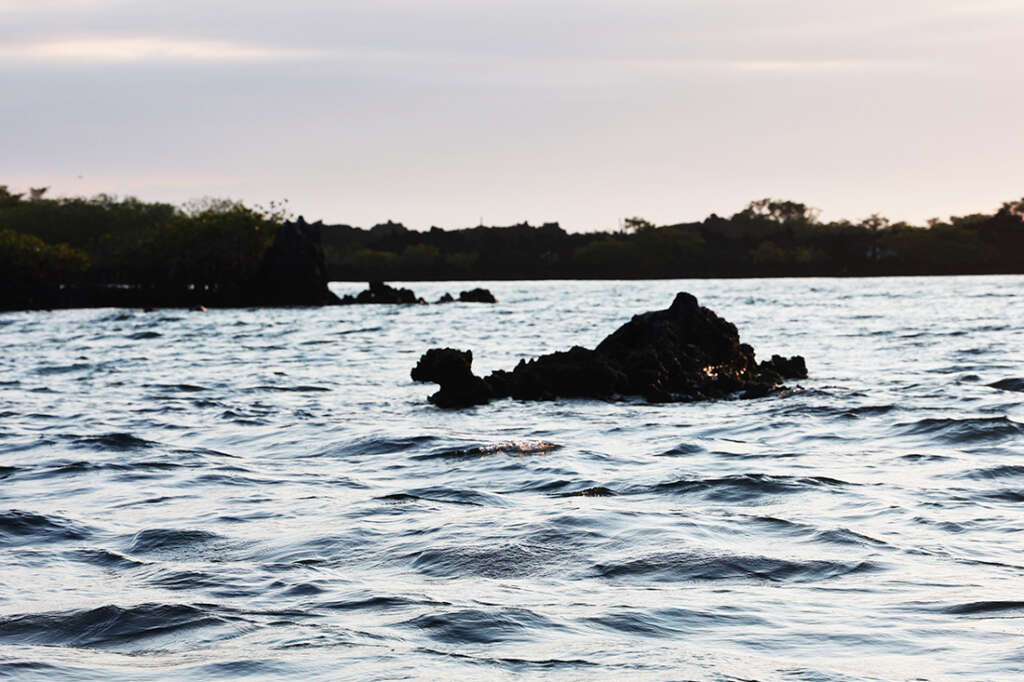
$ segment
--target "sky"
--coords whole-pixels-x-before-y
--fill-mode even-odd
[[[0,182],[17,191],[48,185],[53,196],[108,194],[179,203],[206,196],[233,198],[253,205],[285,200],[293,212],[312,220],[368,226],[391,219],[418,228],[557,221],[572,232],[615,228],[627,215],[665,224],[732,214],[761,197],[797,200],[821,210],[825,220],[883,215],[920,224],[929,218],[991,211],[1024,193],[1024,60],[1020,58],[1024,0],[174,0],[0,0]]]

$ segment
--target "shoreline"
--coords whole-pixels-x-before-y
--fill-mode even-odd
[[[316,304],[283,303],[279,304],[260,303],[252,294],[236,290],[220,292],[145,290],[122,285],[55,286],[30,291],[22,303],[13,303],[9,300],[0,306],[0,313],[111,308],[126,310],[138,309],[152,311],[163,309],[195,310],[214,309],[313,308],[354,305],[418,305],[418,303],[354,303],[341,301]],[[917,274],[851,275],[724,276],[708,277],[602,277],[455,279],[424,279],[388,280],[395,284],[420,283],[428,284],[441,283],[463,284],[468,283],[549,282],[553,283],[702,281],[783,280],[843,280],[937,278],[1024,277],[1024,272],[994,272],[989,273]],[[363,280],[331,280],[326,284],[345,285],[366,285]],[[426,302],[427,305],[439,305],[434,302]]]

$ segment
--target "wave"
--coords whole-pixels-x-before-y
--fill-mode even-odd
[[[911,454],[900,455],[897,459],[909,462],[919,463],[920,462],[942,462],[949,461],[953,458],[945,455],[914,453],[909,453]]]
[[[979,498],[1001,502],[1008,502],[1016,504],[1024,502],[1024,490],[1020,489],[1004,489],[1002,490],[991,491],[980,493],[973,493],[968,497],[973,498]]]
[[[562,628],[558,624],[544,616],[524,608],[506,608],[494,610],[466,609],[436,614],[425,614],[399,624],[408,628],[413,628],[425,632],[431,639],[450,644],[489,644],[508,641],[525,641],[541,636],[543,632]]]
[[[1020,478],[1024,477],[1024,465],[1002,465],[994,467],[969,470],[956,474],[954,478],[961,478],[977,480],[990,480],[1008,478]]]
[[[238,487],[258,488],[277,484],[279,480],[269,476],[258,476],[246,469],[238,467],[218,467],[208,472],[197,476],[186,484],[187,486],[197,485],[201,487],[208,485],[220,485]]]
[[[844,545],[867,546],[878,548],[890,546],[886,542],[852,530],[847,528],[835,528],[837,529],[824,530],[817,532],[812,539],[816,542],[821,542]]]
[[[94,367],[91,363],[73,363],[64,365],[55,365],[41,366],[34,370],[34,374],[46,376],[77,372],[88,370]]]
[[[247,393],[272,392],[297,392],[301,393],[322,392],[328,392],[333,389],[327,387],[311,385],[284,386],[278,385],[258,385],[245,389],[241,389],[242,392]]]
[[[412,502],[416,501],[449,503],[462,505],[503,507],[509,505],[504,499],[498,495],[466,489],[451,488],[439,486],[427,488],[416,489],[405,492],[386,495],[375,498],[387,502]]]
[[[146,603],[126,608],[110,605],[89,609],[21,615],[0,618],[0,642],[8,644],[58,646],[88,648],[109,647],[171,634],[179,638],[183,632],[213,626],[224,626],[229,622],[200,607],[191,605]]]
[[[72,446],[101,450],[129,451],[153,447],[159,444],[135,436],[129,433],[116,432],[95,436],[86,436],[68,435],[64,437],[71,441]]]
[[[411,597],[395,596],[367,595],[353,598],[312,603],[310,609],[318,610],[345,611],[373,611],[380,612],[416,606],[451,606],[450,602],[439,602]]]
[[[658,454],[658,456],[666,456],[666,457],[687,455],[705,452],[706,449],[702,446],[694,443],[681,443],[673,447]]]
[[[248,416],[229,409],[222,412],[219,416],[220,419],[229,420],[236,425],[247,426],[265,426],[270,424],[270,421],[261,418]]]
[[[152,388],[172,391],[187,392],[200,392],[208,390],[206,387],[184,383],[179,384],[144,384],[143,388]]]
[[[137,498],[111,505],[112,509],[123,509],[153,504],[157,505],[178,500],[192,499],[196,499],[200,496],[194,495],[157,495]]]
[[[20,477],[26,480],[56,478],[64,476],[109,471],[127,474],[118,478],[118,480],[133,480],[132,476],[145,477],[154,471],[167,471],[194,466],[186,463],[163,460],[150,460],[126,462],[94,462],[82,460],[58,460],[50,462],[47,466],[37,468],[21,467],[25,474]]]
[[[1002,380],[987,385],[990,387],[1005,391],[1024,392],[1024,378],[1010,378]]]
[[[677,494],[705,493],[707,498],[715,500],[736,502],[749,501],[765,495],[773,495],[799,493],[814,489],[845,487],[851,484],[840,480],[822,476],[802,477],[756,473],[746,473],[717,478],[697,479],[682,479],[654,485],[652,491],[660,493],[665,492]]]
[[[247,658],[243,660],[230,660],[213,662],[186,669],[188,675],[182,674],[182,678],[202,680],[241,679],[258,679],[273,680],[292,679],[299,676],[305,677],[309,674],[296,675],[294,663],[282,660]]]
[[[792,537],[808,540],[813,544],[822,543],[845,545],[868,546],[874,548],[889,547],[888,543],[844,527],[825,529],[809,524],[796,522],[769,516],[747,517],[770,530],[776,530]]]
[[[941,612],[957,615],[979,615],[986,614],[1003,613],[1011,611],[1019,611],[1024,612],[1024,601],[978,601],[959,604],[942,608]]]
[[[1024,425],[1003,416],[998,417],[956,419],[954,418],[930,418],[908,423],[897,424],[894,428],[900,435],[917,436],[925,436],[942,442],[955,444],[1002,440],[1019,436],[1024,434]]]
[[[742,611],[734,612],[724,609],[704,611],[682,608],[667,608],[647,610],[640,610],[620,607],[600,616],[588,618],[587,622],[612,631],[640,636],[663,637],[696,632],[713,627],[763,627],[769,625],[767,620]]]
[[[58,515],[46,515],[15,509],[0,513],[0,546],[9,547],[23,545],[82,540],[91,537],[93,530],[86,526]]]
[[[237,590],[233,583],[231,575],[194,570],[185,570],[169,569],[155,564],[141,576],[147,584],[164,589],[179,591],[189,591],[210,588],[216,588],[226,592],[229,591],[233,597],[245,596],[256,596],[263,593],[262,589]]]
[[[509,543],[497,546],[458,546],[431,548],[414,554],[412,565],[419,572],[434,577],[458,578],[468,576],[497,579],[518,578],[550,573],[567,558],[564,550],[558,546],[546,544]]]
[[[459,659],[469,661],[478,665],[496,666],[517,674],[542,673],[548,673],[565,668],[571,670],[574,674],[572,679],[580,679],[579,668],[587,668],[600,667],[600,663],[583,659],[571,659],[545,658],[531,659],[512,657],[493,657],[482,654],[432,650],[428,647],[420,647],[421,651],[448,659]]]
[[[669,552],[653,554],[635,559],[597,564],[593,569],[595,574],[604,578],[639,578],[646,581],[667,582],[694,581],[762,581],[792,583],[817,582],[857,574],[879,571],[882,567],[874,562],[866,561],[811,560],[799,561],[760,556]]]
[[[850,408],[845,408],[836,411],[843,416],[849,418],[864,416],[886,415],[899,407],[894,404],[884,404],[882,405],[869,405]]]
[[[117,552],[101,548],[82,548],[63,552],[62,556],[72,560],[108,569],[110,568],[127,569],[145,566],[145,562],[135,560]]]
[[[224,539],[220,536],[211,532],[199,530],[161,529],[147,529],[135,533],[129,542],[126,549],[129,553],[142,555],[155,553],[178,552]]]
[[[417,449],[436,440],[434,436],[423,435],[406,437],[383,435],[375,435],[351,440],[330,446],[317,452],[308,455],[308,457],[344,457],[395,454]]]
[[[375,326],[373,327],[369,327],[341,330],[334,332],[335,336],[342,336],[354,334],[375,332],[380,331],[384,328],[379,326]]]

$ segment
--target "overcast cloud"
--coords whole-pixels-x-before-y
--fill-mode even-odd
[[[206,194],[263,203],[284,198],[309,218],[366,225],[391,218],[415,227],[558,220],[569,229],[609,228],[629,214],[664,223],[735,212],[751,199],[768,196],[800,200],[822,209],[826,218],[860,218],[876,211],[908,221],[987,210],[1024,193],[1021,36],[1024,32],[1024,0],[813,0],[503,0],[241,1],[0,0],[0,118],[5,140],[0,182],[18,188],[48,185],[59,195],[103,192],[178,202]]]

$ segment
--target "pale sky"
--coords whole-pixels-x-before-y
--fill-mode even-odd
[[[1004,201],[1024,196],[1024,0],[179,0],[0,0],[0,182],[16,190],[48,185],[54,195],[112,194],[178,203],[206,195],[262,204],[287,198],[293,211],[314,219],[368,226],[391,218],[416,228],[559,221],[569,230],[610,229],[634,214],[661,224],[734,213],[751,200],[767,196],[802,201],[823,211],[823,219],[862,218],[874,212],[909,221],[994,210]]]

